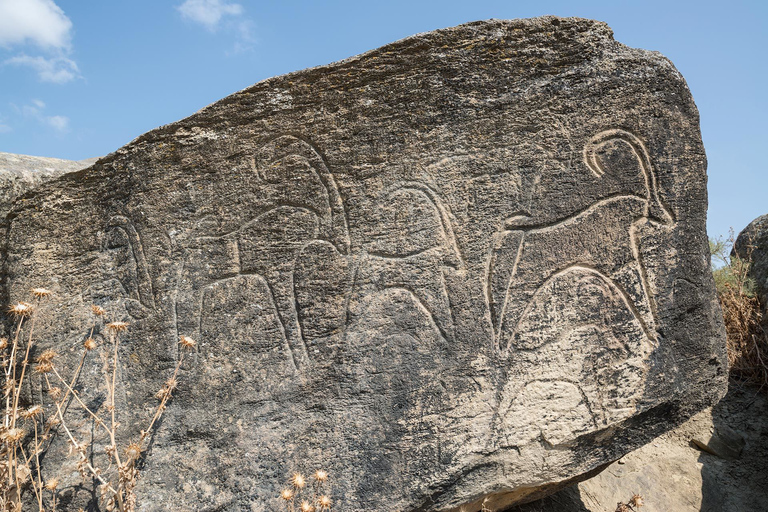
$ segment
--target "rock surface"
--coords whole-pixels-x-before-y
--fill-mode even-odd
[[[724,334],[707,261],[705,166],[696,108],[681,75],[664,56],[619,45],[605,23],[548,17],[527,20],[479,22],[414,36],[342,62],[270,79],[226,98],[181,121],[151,131],[87,169],[61,177],[17,201],[9,216],[6,294],[13,300],[24,298],[31,286],[46,286],[56,292],[56,306],[42,310],[36,329],[41,339],[77,364],[75,347],[91,328],[90,303],[131,324],[123,343],[119,408],[124,438],[135,436],[147,420],[146,408],[178,359],[178,335],[197,338],[200,348],[183,370],[177,394],[153,439],[138,491],[142,510],[274,510],[288,474],[323,467],[332,474],[338,510],[401,511],[495,510],[541,497],[572,481],[583,479],[719,399],[725,388]],[[63,501],[75,509],[94,497],[76,476],[63,475]],[[82,388],[98,383],[101,365],[96,359],[83,369]],[[82,420],[79,433],[89,435],[92,425]]]
[[[558,492],[542,500],[512,509],[513,512],[612,512],[620,501],[626,503],[635,492],[643,497],[644,505],[640,512],[720,512],[725,511],[764,512],[768,501],[768,421],[768,399],[762,391],[752,387],[742,387],[732,382],[729,392],[715,407],[705,409],[677,428],[664,434],[647,445],[627,455],[595,477]],[[739,453],[731,451],[717,455],[697,449],[696,441],[701,439],[716,439],[727,444],[744,444]]]
[[[751,260],[751,266],[749,272],[750,277],[754,280],[756,286],[756,290],[764,307],[768,307],[768,214],[761,216],[754,220],[745,228],[739,234],[734,244],[733,252],[742,258]]]
[[[15,199],[35,187],[54,178],[66,173],[83,169],[95,163],[96,158],[79,161],[75,161],[7,153],[0,152],[0,217],[5,217]]]
[[[96,162],[97,158],[75,161],[0,152],[0,232],[5,233],[7,229],[7,215],[16,199],[38,186],[66,173],[84,169]],[[4,303],[8,303],[7,288],[4,284],[7,275],[3,273],[0,277],[0,292]],[[0,246],[0,261],[4,264],[6,256],[4,247]]]

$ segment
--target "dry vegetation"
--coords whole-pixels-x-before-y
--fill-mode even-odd
[[[280,499],[284,510],[288,512],[330,512],[332,503],[331,499],[324,489],[326,485],[329,477],[327,472],[323,470],[318,470],[313,474],[311,483],[302,473],[297,472],[293,474],[290,481],[290,485],[281,492]]]
[[[714,261],[721,266],[713,271],[716,286],[723,313],[727,336],[727,347],[731,376],[738,381],[759,386],[761,390],[768,392],[768,326],[763,315],[766,305],[761,304],[755,292],[754,282],[749,278],[749,266],[751,262],[751,254],[754,247],[748,246],[746,255],[743,259],[731,254],[734,239],[732,232],[728,240],[711,240],[710,245]]]
[[[10,307],[9,312],[14,321],[12,337],[0,339],[0,356],[3,374],[4,408],[3,423],[0,429],[0,512],[18,512],[22,510],[55,511],[60,504],[59,496],[63,467],[42,467],[41,463],[56,436],[63,436],[69,444],[69,455],[75,458],[77,471],[83,482],[92,482],[97,488],[98,510],[130,512],[136,509],[135,487],[139,476],[139,463],[145,454],[148,441],[176,386],[178,374],[184,359],[184,349],[171,377],[157,394],[158,403],[147,426],[137,438],[122,446],[118,443],[120,423],[115,405],[121,334],[130,326],[125,322],[118,321],[106,322],[106,311],[97,306],[92,306],[93,322],[89,335],[82,341],[82,355],[78,366],[69,374],[57,364],[57,354],[51,349],[39,351],[34,333],[36,315],[51,293],[47,289],[32,289],[31,303],[21,302]],[[78,382],[85,363],[88,357],[100,357],[104,400],[97,408],[78,392]],[[46,404],[24,403],[23,390],[29,387],[32,375],[39,379],[48,398]],[[97,432],[85,438],[70,423],[76,415],[89,417]],[[192,349],[196,342],[183,335],[179,344],[185,349]],[[103,453],[95,454],[97,439],[105,445]],[[104,462],[100,468],[96,460]]]
[[[633,495],[626,503],[622,502],[618,502],[615,512],[635,512],[644,505],[643,497],[637,494],[633,494]]]

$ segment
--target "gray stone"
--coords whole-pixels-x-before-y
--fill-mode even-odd
[[[738,235],[733,248],[733,253],[752,262],[749,271],[749,275],[754,281],[756,286],[756,290],[764,307],[768,307],[768,214],[761,216],[754,220],[745,228]]]
[[[618,502],[628,502],[633,494],[640,494],[645,502],[640,512],[690,512],[763,511],[768,500],[768,424],[765,420],[768,415],[768,396],[756,387],[740,386],[732,383],[726,396],[712,408],[705,409],[680,426],[664,434],[650,443],[622,458],[595,477],[565,489],[536,502],[512,508],[510,512],[606,512],[615,510]],[[718,455],[700,451],[690,439],[710,440],[716,439],[729,445],[728,452],[720,452],[724,445],[717,447]]]
[[[31,189],[41,184],[65,173],[80,170],[93,164],[98,159],[94,158],[80,161],[75,161],[7,153],[0,152],[0,212],[4,218],[14,200]]]
[[[745,445],[745,439],[741,434],[727,426],[723,426],[708,435],[693,437],[692,441],[699,449],[716,456],[726,459],[736,460],[740,457]]]
[[[181,121],[151,131],[87,169],[43,185],[13,207],[8,231],[7,294],[21,299],[32,285],[54,289],[57,306],[44,309],[36,327],[43,341],[76,363],[75,341],[89,333],[88,306],[95,302],[132,326],[125,336],[120,411],[126,440],[144,426],[145,410],[178,358],[178,335],[195,337],[200,347],[181,373],[178,392],[155,434],[138,489],[142,510],[275,510],[280,489],[292,471],[329,470],[338,510],[474,511],[530,501],[592,474],[720,398],[727,382],[723,329],[708,262],[705,161],[695,105],[679,72],[661,55],[617,44],[605,23],[546,17],[528,20],[478,22],[411,37],[344,61],[267,80],[226,98]],[[76,476],[64,475],[72,508],[92,498]],[[84,369],[84,388],[99,376],[100,362]]]

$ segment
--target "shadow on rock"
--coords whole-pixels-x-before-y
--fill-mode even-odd
[[[747,387],[731,381],[729,392],[712,410],[713,427],[710,435],[699,438],[694,438],[692,442],[702,450],[698,460],[701,464],[702,491],[701,512],[717,512],[726,510],[753,511],[764,511],[768,505],[768,414],[768,398],[754,387]]]
[[[582,500],[581,492],[578,485],[573,485],[547,497],[525,505],[513,507],[507,510],[507,512],[588,512],[590,511]]]

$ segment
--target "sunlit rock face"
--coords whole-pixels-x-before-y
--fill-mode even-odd
[[[53,289],[55,306],[43,308],[37,328],[42,347],[53,346],[76,367],[80,354],[70,349],[90,331],[92,303],[131,324],[123,339],[118,384],[122,439],[134,437],[148,420],[147,407],[179,359],[179,335],[196,338],[199,347],[182,365],[178,390],[152,440],[137,489],[142,510],[277,510],[280,491],[292,471],[329,471],[336,510],[400,511],[495,510],[554,491],[558,486],[589,475],[718,399],[725,389],[724,336],[712,284],[706,234],[706,162],[695,105],[680,73],[660,54],[621,46],[605,23],[548,17],[527,20],[479,22],[417,35],[344,61],[267,80],[226,98],[181,121],[149,132],[87,169],[45,184],[16,204],[9,217],[6,295],[21,299],[32,285]],[[94,499],[76,475],[62,474],[64,494],[74,510]],[[99,380],[101,362],[96,358],[83,369],[83,387]],[[79,421],[80,436],[96,435],[91,424]]]
[[[755,219],[740,232],[734,243],[733,254],[751,263],[747,273],[754,283],[756,292],[764,306],[768,309],[768,213]]]

